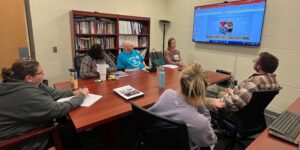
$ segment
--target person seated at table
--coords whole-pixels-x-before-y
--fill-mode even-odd
[[[185,122],[187,126],[190,142],[190,146],[193,142],[193,144],[197,144],[202,147],[210,146],[217,142],[217,138],[211,126],[210,121],[210,115],[204,104],[205,97],[206,91],[207,83],[204,76],[203,69],[201,65],[196,63],[191,63],[184,67],[180,80],[181,91],[176,91],[172,89],[168,89],[160,96],[158,100],[149,110],[154,113],[160,115],[171,118],[171,119],[178,120]]]
[[[112,60],[105,52],[105,51],[100,44],[96,44],[94,45],[93,45],[84,58],[82,58],[80,68],[80,77],[82,78],[86,78],[99,77],[99,72],[97,72],[97,68],[96,64],[108,64],[109,68],[107,68],[107,73],[111,72],[116,71],[116,66],[114,62]]]
[[[176,65],[182,67],[183,65],[182,58],[181,60],[180,52],[176,47],[176,42],[174,38],[170,38],[168,41],[168,47],[166,51],[165,49],[164,56],[167,64],[169,64]]]
[[[232,89],[230,88],[225,89],[223,92],[219,93],[219,99],[214,99],[212,98],[208,99],[208,104],[214,111],[218,108],[226,108],[226,110],[233,111],[237,111],[244,107],[250,102],[252,95],[253,92],[256,91],[267,90],[271,90],[280,88],[280,86],[277,81],[276,76],[274,73],[278,67],[279,61],[275,56],[267,52],[261,52],[258,57],[253,60],[254,66],[253,64],[253,68],[256,72],[247,79],[242,82]]]
[[[138,51],[138,50],[133,49],[133,44],[129,41],[124,41],[123,46],[123,51],[118,55],[117,60],[117,69],[122,71],[126,69],[141,69],[148,68],[144,63],[144,59]]]
[[[0,83],[0,134],[0,142],[22,134],[48,125],[56,119],[63,117],[82,103],[84,99],[89,93],[88,89],[84,89],[79,91],[63,90],[59,90],[51,88],[41,82],[44,80],[44,73],[42,68],[38,62],[33,60],[22,60],[14,63],[11,68],[3,68],[2,73],[3,83]],[[45,149],[46,146],[50,137],[43,137],[22,144],[16,145],[16,149]],[[56,102],[55,100],[65,97],[74,96],[76,96],[65,102]],[[66,139],[62,139],[64,148],[68,144],[63,141]],[[71,136],[69,135],[61,135],[64,136]]]

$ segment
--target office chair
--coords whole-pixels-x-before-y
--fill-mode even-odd
[[[62,150],[62,146],[58,132],[58,123],[55,123],[54,125],[47,127],[36,129],[27,133],[25,133],[19,136],[15,137],[12,138],[4,141],[0,141],[0,149],[5,149],[17,145],[35,138],[37,138],[47,134],[52,134],[53,142],[54,140],[55,149],[58,150]]]
[[[74,65],[75,69],[77,72],[78,78],[80,75],[80,70],[82,58],[86,56],[87,55],[77,55],[79,56],[75,56],[74,59]]]
[[[230,134],[230,136],[234,137],[236,142],[242,145],[244,148],[254,140],[251,136],[255,135],[263,131],[266,127],[264,112],[265,109],[268,105],[279,92],[280,88],[277,89],[264,91],[254,91],[252,95],[252,97],[249,103],[243,108],[236,112],[228,112],[223,109],[220,109],[218,115],[217,121],[221,128],[226,132]],[[242,140],[246,141],[250,141],[250,143],[244,144],[243,144]]]
[[[137,147],[138,150],[142,149],[145,150],[190,150],[189,143],[189,139],[186,125],[184,122],[180,121],[173,120],[162,116],[159,116],[135,104],[134,102],[130,101],[133,111],[137,118],[139,127],[139,141]]]

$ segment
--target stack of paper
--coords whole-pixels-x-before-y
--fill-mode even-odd
[[[82,104],[79,106],[88,107],[89,107],[97,101],[103,97],[101,95],[89,94],[84,100]],[[76,96],[72,96],[70,97],[62,98],[57,100],[57,102],[63,102],[68,101],[72,98]]]

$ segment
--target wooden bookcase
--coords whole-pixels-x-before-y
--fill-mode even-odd
[[[122,50],[122,44],[124,40],[130,40],[134,45],[134,49],[139,50],[144,58],[146,64],[149,65],[150,49],[150,18],[145,17],[131,16],[122,15],[116,14],[109,14],[96,12],[92,12],[72,10],[70,12],[71,38],[72,49],[73,63],[76,56],[85,55],[86,53],[93,44],[100,43],[104,46],[104,48],[111,57],[115,57],[115,62],[117,57]]]

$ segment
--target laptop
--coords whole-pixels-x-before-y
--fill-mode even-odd
[[[269,127],[270,128],[269,133],[270,134],[280,138],[287,141],[298,145],[300,142],[296,139],[300,131],[300,115],[286,111],[284,111],[279,117],[275,119]]]

